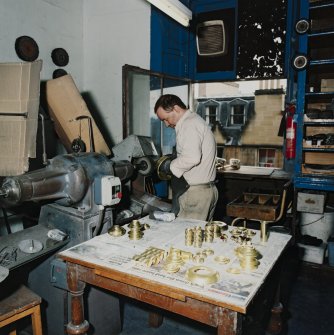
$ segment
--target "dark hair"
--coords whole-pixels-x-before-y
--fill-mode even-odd
[[[161,107],[165,110],[170,111],[174,108],[175,105],[177,105],[182,108],[184,109],[188,109],[187,108],[186,106],[178,96],[171,94],[167,94],[160,96],[156,103],[154,108],[154,112],[156,113],[158,108]]]

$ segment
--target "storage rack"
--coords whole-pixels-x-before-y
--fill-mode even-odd
[[[334,19],[334,1],[315,1],[301,0],[299,11],[300,19],[306,19],[310,24],[310,28],[303,34],[298,35],[298,55],[305,55],[308,61],[307,66],[297,72],[297,99],[296,108],[297,126],[296,149],[295,172],[294,183],[295,189],[307,189],[327,191],[334,191],[334,171],[331,167],[326,169],[330,165],[334,166],[334,145],[307,145],[305,139],[306,135],[319,132],[334,133],[334,118],[324,118],[321,113],[324,113],[324,106],[329,105],[334,97],[334,90],[324,90],[321,84],[324,79],[330,78],[334,80]],[[307,117],[307,112],[311,107],[318,105],[322,110],[316,119]],[[319,168],[310,168],[307,166],[319,166]]]

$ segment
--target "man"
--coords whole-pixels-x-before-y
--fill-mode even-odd
[[[183,194],[179,196],[178,201],[180,208],[178,215],[179,217],[203,220],[212,220],[218,197],[218,192],[214,182],[216,175],[215,159],[216,157],[216,143],[212,131],[201,117],[187,109],[185,105],[179,97],[171,94],[161,95],[155,105],[154,110],[159,119],[164,122],[167,127],[175,128],[176,134],[176,150],[177,154],[176,158],[170,161],[166,161],[164,168],[166,172],[170,171],[176,178],[184,178],[190,187]]]

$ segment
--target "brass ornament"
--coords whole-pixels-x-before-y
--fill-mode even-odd
[[[194,284],[201,285],[199,286],[207,285],[215,283],[219,280],[219,273],[213,269],[210,268],[202,265],[198,265],[200,266],[195,266],[190,268],[186,271],[185,278],[189,281]]]
[[[220,264],[228,264],[230,262],[230,258],[227,257],[222,255],[217,255],[219,256],[215,256],[214,261]]]
[[[122,227],[118,225],[114,225],[109,229],[108,230],[108,234],[112,236],[117,237],[124,235],[126,231],[125,228]]]

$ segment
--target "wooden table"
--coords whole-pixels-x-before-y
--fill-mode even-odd
[[[217,334],[222,335],[242,334],[242,316],[247,313],[248,306],[252,303],[289,242],[290,236],[273,232],[269,237],[268,243],[261,243],[258,231],[252,240],[253,245],[261,254],[260,264],[256,271],[249,272],[241,270],[241,274],[231,274],[228,269],[240,267],[238,259],[234,251],[238,244],[230,239],[226,243],[217,237],[212,243],[203,243],[202,248],[186,247],[184,241],[184,229],[200,226],[204,229],[206,222],[194,220],[185,220],[177,219],[170,223],[154,221],[144,217],[140,222],[150,224],[150,229],[145,230],[143,239],[130,241],[128,233],[120,237],[114,237],[107,234],[102,235],[59,253],[58,257],[67,262],[67,277],[71,300],[71,321],[67,327],[68,334],[85,334],[89,327],[89,323],[84,318],[83,294],[86,284],[94,285],[124,296],[138,300],[198,321],[213,327],[217,327]],[[220,280],[215,284],[201,286],[192,284],[185,279],[185,270],[197,264],[187,261],[178,273],[167,273],[163,267],[163,262],[149,267],[142,263],[134,261],[132,257],[140,254],[151,246],[168,251],[170,247],[190,252],[194,254],[200,250],[209,248],[214,251],[214,255],[208,256],[203,264],[218,271]],[[231,259],[229,264],[218,264],[213,257],[223,254]],[[232,227],[225,233],[230,235]]]

